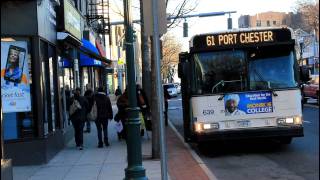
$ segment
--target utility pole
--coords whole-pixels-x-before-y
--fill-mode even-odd
[[[159,116],[159,130],[160,140],[161,168],[161,174],[162,180],[166,180],[168,179],[167,174],[167,166],[166,149],[166,145],[163,115],[163,90],[161,80],[161,73],[160,68],[161,64],[160,59],[160,29],[161,27],[160,22],[158,17],[160,12],[158,12],[158,0],[152,0],[152,15],[153,19],[152,23],[153,29],[152,27],[153,33],[153,40],[152,45],[153,43],[153,49],[152,49],[154,53],[153,55],[155,63],[155,71],[156,75],[155,82],[157,88],[156,91],[156,95],[158,98],[157,109],[160,111]]]
[[[136,90],[135,71],[133,41],[133,29],[131,7],[132,7],[131,0],[124,0],[124,11],[125,33],[126,59],[127,64],[128,86],[128,90],[129,108],[127,108],[129,118],[127,124],[126,122],[127,128],[127,159],[128,165],[125,169],[125,180],[147,180],[146,173],[144,168],[142,164],[142,152],[141,148],[140,127],[141,123],[139,117],[139,109],[137,106]]]
[[[142,68],[142,86],[144,90],[145,90],[151,89],[151,65],[150,67],[151,61],[150,57],[149,42],[149,38],[145,35],[144,31],[144,27],[143,8],[143,0],[140,0],[140,7],[141,31],[141,50]],[[147,96],[148,100],[151,101],[151,91],[145,91]]]

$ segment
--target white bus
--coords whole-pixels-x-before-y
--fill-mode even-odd
[[[178,74],[181,79],[184,132],[186,142],[203,142],[219,140],[232,140],[252,138],[268,138],[275,139],[282,143],[287,144],[291,143],[292,137],[303,137],[303,124],[300,83],[302,79],[307,79],[308,74],[298,66],[299,50],[290,28],[265,28],[263,29],[247,29],[231,30],[226,32],[196,35],[190,41],[190,48],[189,52],[180,53]]]

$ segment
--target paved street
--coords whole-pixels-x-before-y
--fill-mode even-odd
[[[304,117],[305,136],[301,138],[295,138],[289,146],[282,146],[272,142],[264,142],[250,141],[226,143],[219,145],[215,144],[200,151],[196,145],[191,144],[192,149],[196,152],[218,179],[226,180],[241,179],[253,180],[260,179],[306,179],[311,180],[319,178],[319,109],[316,105],[316,100],[310,100],[304,107],[303,113]],[[169,103],[169,117],[180,133],[183,134],[182,121],[181,96],[176,98],[171,99]]]

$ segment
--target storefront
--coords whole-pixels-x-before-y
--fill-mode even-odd
[[[61,125],[62,116],[61,107],[59,103],[60,98],[58,85],[59,81],[57,73],[58,69],[57,52],[56,11],[57,5],[56,1],[44,0],[39,3],[36,1],[6,1],[1,3],[1,89],[3,114],[5,149],[5,157],[12,159],[14,165],[39,164],[44,163],[51,159],[64,145],[64,137]],[[13,69],[14,61],[18,62]]]

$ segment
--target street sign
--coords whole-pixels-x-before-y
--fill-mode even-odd
[[[123,58],[119,58],[118,63],[118,65],[123,65],[125,62]]]
[[[144,31],[146,36],[152,36],[153,34],[153,24],[152,5],[152,0],[143,0],[143,8],[144,26],[145,30]],[[167,31],[167,23],[166,8],[166,4],[165,0],[157,0],[158,6],[157,4],[158,20],[158,26],[159,34],[162,35],[166,33]]]

